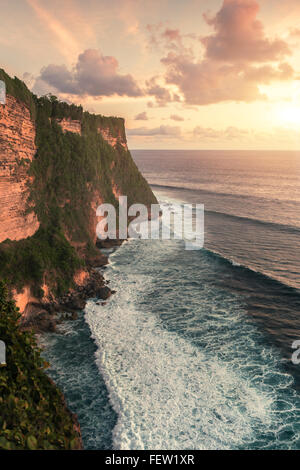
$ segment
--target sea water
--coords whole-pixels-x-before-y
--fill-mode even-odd
[[[90,299],[84,313],[74,322],[65,323],[60,334],[45,335],[42,340],[46,348],[44,354],[51,363],[50,374],[64,392],[70,409],[78,414],[85,448],[144,449],[300,449],[300,367],[291,362],[293,340],[300,339],[300,272],[299,261],[300,233],[299,210],[300,194],[298,154],[290,152],[247,152],[135,151],[133,156],[161,203],[179,207],[184,203],[200,203],[205,205],[205,247],[198,251],[186,251],[182,240],[129,240],[110,256],[110,263],[104,274],[117,293],[103,306],[95,299]]]

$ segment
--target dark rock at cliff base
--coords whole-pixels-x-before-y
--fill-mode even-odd
[[[96,242],[96,246],[101,249],[102,248],[107,249],[116,247],[121,246],[124,240],[116,239],[111,239],[107,238],[109,239],[103,240],[98,239]]]
[[[35,333],[50,332],[56,331],[56,325],[65,319],[76,319],[78,316],[78,311],[84,310],[87,299],[96,297],[102,300],[106,300],[115,292],[108,287],[102,274],[94,268],[90,268],[87,282],[83,285],[77,286],[63,296],[48,303],[38,303],[32,302],[28,304],[20,321],[20,327],[24,330],[34,330]],[[71,314],[64,317],[58,316],[62,310]]]
[[[101,298],[99,299],[105,300],[109,298],[112,294],[111,290],[106,286],[105,286],[96,290],[96,297]]]
[[[86,304],[86,300],[89,298],[97,297],[105,300],[111,296],[111,290],[105,285],[106,283],[101,273],[97,270],[92,268],[89,272],[89,278],[84,286],[78,286],[58,301],[61,309],[65,309],[71,312],[78,310],[83,310]]]
[[[55,332],[56,328],[56,317],[52,314],[51,314],[46,310],[39,304],[35,303],[29,303],[26,307],[24,314],[20,322],[20,326],[22,330],[33,330],[37,333],[46,332]]]
[[[101,267],[105,266],[108,262],[108,258],[107,256],[100,253],[92,256],[87,257],[86,262],[88,266],[93,267]]]
[[[72,311],[75,310],[82,310],[85,308],[86,302],[83,294],[79,292],[77,293],[72,295],[72,293],[69,298],[67,298],[63,303],[62,301],[61,306],[66,308]]]
[[[49,314],[54,315],[61,310],[58,304],[54,302],[52,303],[48,302],[50,303],[43,303],[39,304],[42,309],[47,311]]]

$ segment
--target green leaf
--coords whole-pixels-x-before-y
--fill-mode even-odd
[[[13,448],[13,447],[12,443],[8,441],[5,437],[0,437],[0,449],[8,450],[12,450]]]
[[[38,443],[37,442],[36,438],[33,436],[28,436],[27,439],[27,447],[31,450],[36,450],[37,448]]]
[[[71,450],[75,450],[77,448],[78,444],[77,439],[72,439],[70,442],[70,448]]]

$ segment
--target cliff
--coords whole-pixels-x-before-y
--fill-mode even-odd
[[[29,91],[24,83],[16,78],[12,79],[0,68],[0,79],[5,81],[7,93],[6,105],[0,105],[0,276],[6,279],[20,307],[24,311],[28,302],[47,301],[60,298],[80,285],[79,279],[89,282],[91,265],[104,262],[96,246],[96,208],[103,202],[110,202],[118,209],[118,195],[127,195],[129,204],[142,203],[148,206],[157,202],[149,186],[136,167],[127,146],[124,119],[93,114],[83,111],[81,106],[69,105],[52,96],[38,98]]]
[[[28,185],[30,181],[28,174],[28,170],[36,152],[35,139],[35,127],[30,115],[29,111],[25,104],[16,100],[13,96],[8,96],[6,102],[6,106],[0,105],[0,242],[8,238],[12,240],[18,240],[33,235],[39,227],[39,223],[36,216],[33,212],[25,214],[27,204],[28,192]]]
[[[102,122],[97,128],[97,133],[101,134],[104,140],[114,148],[117,148],[120,144],[126,151],[128,150],[125,132],[124,120],[120,118],[116,118],[111,122],[119,125],[114,128],[110,127],[108,123]],[[64,133],[66,132],[70,132],[82,135],[82,124],[80,120],[73,120],[70,118],[65,118],[56,121],[61,127]],[[101,119],[101,115],[96,117]]]
[[[142,203],[149,206],[156,201],[149,186],[138,170],[128,150],[123,119],[92,114],[83,111],[82,107],[60,102],[55,96],[37,97],[30,92],[23,82],[16,78],[12,79],[0,68],[0,80],[5,81],[7,93],[6,104],[0,104],[0,338],[5,342],[7,350],[7,365],[1,369],[0,398],[0,449],[82,449],[79,425],[74,415],[67,409],[63,396],[43,371],[47,365],[42,359],[33,336],[25,330],[53,331],[58,321],[62,321],[61,310],[76,318],[77,310],[84,308],[86,298],[94,296],[104,300],[113,293],[106,284],[102,275],[93,267],[105,264],[106,258],[96,246],[97,207],[103,202],[109,202],[118,208],[118,195],[127,195],[129,204]],[[8,292],[3,282],[4,278],[9,288]]]

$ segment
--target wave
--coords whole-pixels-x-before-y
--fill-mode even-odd
[[[267,345],[261,346],[261,338],[255,327],[246,318],[240,302],[229,293],[223,294],[220,302],[218,289],[210,285],[200,284],[204,287],[203,295],[189,295],[189,307],[184,314],[181,310],[187,299],[174,293],[172,276],[173,266],[165,262],[177,252],[178,244],[170,243],[160,250],[150,244],[136,241],[121,247],[114,255],[114,265],[109,265],[107,274],[117,291],[104,308],[100,308],[93,301],[89,301],[85,311],[85,317],[98,348],[95,358],[96,363],[109,391],[110,402],[119,417],[113,433],[114,449],[195,449],[292,448],[299,436],[296,426],[298,422],[298,398],[291,386],[294,380],[281,368],[279,355]],[[283,436],[287,419],[291,425],[293,442]],[[180,278],[184,285],[189,276],[189,267],[183,264]],[[172,312],[167,312],[168,319],[159,317],[172,303]],[[203,275],[195,270],[195,276],[200,283]],[[193,339],[183,329],[190,329]],[[153,295],[159,291],[160,296]]]
[[[252,276],[254,275],[262,278],[266,282],[273,282],[274,286],[278,286],[282,289],[287,290],[291,293],[295,293],[300,296],[300,290],[297,288],[286,283],[281,279],[276,278],[273,274],[264,271],[260,271],[256,268],[252,266],[244,264],[233,259],[225,256],[219,252],[215,250],[206,247],[201,249],[209,255],[216,258],[227,264],[231,265],[235,268],[239,269]]]
[[[181,186],[163,185],[150,183],[150,186],[153,188],[165,189],[170,190],[183,190],[191,192],[196,192],[208,194],[215,194],[219,196],[235,196],[234,194],[230,193],[218,192],[214,190],[209,190],[197,188],[193,188]],[[238,196],[243,198],[247,198],[250,196],[243,195],[239,195],[238,193]]]
[[[228,212],[224,212],[205,209],[205,215],[215,215],[233,219],[242,221],[248,223],[253,223],[261,225],[267,227],[274,228],[278,230],[285,230],[291,233],[295,233],[300,235],[300,228],[293,225],[284,224],[280,224],[276,222],[272,222],[264,220],[253,218],[255,217],[248,217],[240,215],[230,214]],[[177,205],[181,207],[184,203],[178,200],[174,200],[168,199],[170,200],[164,200],[160,201],[160,204]],[[192,207],[194,205],[191,203],[188,204]]]
[[[295,233],[300,235],[300,227],[295,226],[286,224],[281,224],[276,222],[266,221],[260,219],[244,216],[232,214],[225,212],[218,211],[212,210],[205,210],[205,215],[215,215],[233,219],[242,221],[248,223],[253,223],[261,225],[267,227],[274,228],[280,230],[285,230],[291,233]],[[178,200],[174,200],[168,199],[170,200],[163,200],[159,202],[162,204],[173,205],[177,205],[181,207],[184,203]],[[191,203],[188,204],[192,207],[194,205]]]
[[[272,281],[297,292],[300,293],[299,288],[290,283],[284,282],[282,278],[276,277],[275,273],[259,270],[255,267],[248,264],[244,264],[240,259],[238,260],[233,257],[229,257],[207,245],[202,249],[206,252],[218,257],[227,263],[230,263],[234,267],[239,268],[264,277],[267,280]],[[300,228],[287,225],[263,221],[256,219],[224,213],[216,211],[205,211],[205,215],[214,215],[242,221],[245,223],[252,223],[257,224],[274,229],[291,233],[298,235],[300,234]],[[179,210],[182,206],[184,204],[177,199],[160,200],[159,202],[161,206],[172,206],[175,212]]]
[[[149,185],[153,188],[169,190],[182,190],[190,192],[195,192],[205,194],[210,194],[225,197],[237,197],[240,199],[253,199],[265,201],[270,201],[289,202],[293,203],[298,202],[292,200],[286,199],[282,199],[270,198],[262,196],[247,195],[238,193],[234,194],[234,193],[219,192],[215,190],[211,190],[198,188],[194,188],[182,186],[164,185],[152,183],[150,181]]]
[[[278,223],[269,221],[262,221],[264,220],[249,217],[236,215],[218,211],[210,210],[205,210],[205,214],[218,215],[243,221],[247,223],[253,223],[275,228],[281,230],[286,230],[292,233],[295,233],[300,234],[300,228],[291,225]]]

